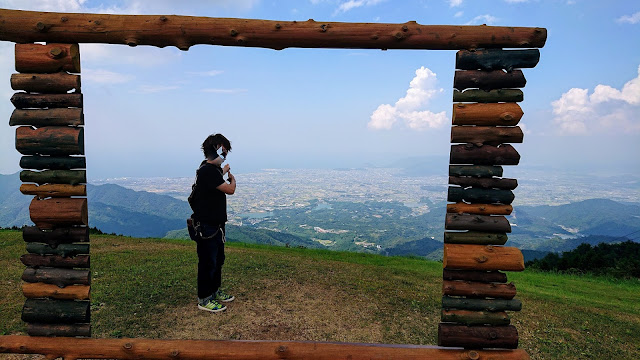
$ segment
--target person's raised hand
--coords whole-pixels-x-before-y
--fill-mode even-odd
[[[230,166],[231,165],[227,164],[223,167],[223,175],[229,172],[230,170]]]

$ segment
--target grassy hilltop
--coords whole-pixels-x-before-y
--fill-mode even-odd
[[[441,263],[416,258],[388,257],[367,254],[228,243],[224,279],[224,286],[237,297],[224,314],[211,314],[198,311],[195,306],[196,270],[195,243],[176,240],[142,239],[102,235],[92,237],[92,320],[94,337],[136,337],[202,339],[259,339],[337,341],[379,343],[436,344],[441,292]],[[614,280],[598,277],[563,275],[526,271],[509,274],[509,279],[516,284],[524,311],[512,314],[512,322],[520,331],[520,345],[535,359],[632,359],[640,356],[640,281]],[[23,299],[20,288],[23,266],[18,257],[26,251],[19,231],[1,230],[0,235],[0,322],[0,334],[16,334],[24,331],[20,316]]]

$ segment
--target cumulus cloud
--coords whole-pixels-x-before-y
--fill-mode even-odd
[[[499,19],[489,14],[484,14],[486,15],[480,15],[473,18],[473,19],[466,23],[466,25],[472,25],[485,24],[489,25],[494,24]]]
[[[386,104],[382,104],[371,114],[368,126],[370,129],[383,130],[389,130],[397,123],[401,121],[409,128],[415,130],[424,130],[430,128],[438,128],[442,126],[446,123],[446,119],[445,112],[434,113],[428,110],[420,110],[428,105],[429,101],[444,89],[437,88],[437,75],[428,68],[422,67],[415,71],[416,76],[411,81],[405,96],[396,101],[394,105]]]
[[[635,24],[640,23],[640,11],[630,15],[626,15],[622,16],[615,20],[619,23],[624,23]]]
[[[590,95],[588,89],[573,88],[562,95],[560,99],[556,100],[551,103],[553,110],[554,122],[562,134],[586,134],[598,131],[604,131],[614,128],[621,129],[627,132],[640,132],[640,122],[636,115],[640,109],[640,65],[637,77],[627,82],[620,90],[607,85],[598,84]]]
[[[384,0],[349,0],[345,1],[342,1],[339,5],[337,9],[335,10],[334,15],[338,13],[344,13],[358,7],[375,5],[383,1]]]
[[[450,7],[458,7],[462,5],[463,1],[464,0],[449,0],[449,3]]]

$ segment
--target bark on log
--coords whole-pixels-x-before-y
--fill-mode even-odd
[[[444,244],[465,244],[488,245],[504,245],[509,237],[504,233],[495,233],[481,232],[470,231],[466,232],[444,232]]]
[[[89,227],[78,227],[60,228],[50,231],[43,231],[34,226],[23,227],[23,240],[26,242],[33,242],[46,243],[52,246],[56,246],[63,243],[84,242],[89,242]]]
[[[20,172],[20,180],[24,182],[32,182],[40,184],[62,184],[77,185],[82,183],[86,183],[86,170],[52,170],[36,171],[24,170]]]
[[[113,358],[129,360],[136,359],[164,359],[177,358],[185,360],[215,360],[219,359],[238,360],[276,360],[284,358],[291,359],[323,360],[348,359],[357,360],[384,359],[393,360],[397,359],[408,360],[428,359],[451,360],[471,360],[481,359],[504,360],[519,360],[530,359],[523,349],[507,350],[494,349],[484,350],[445,349],[432,346],[410,345],[335,343],[311,341],[209,340],[120,339],[46,338],[14,335],[0,336],[0,353],[43,354],[71,359],[86,358]]]
[[[516,293],[516,289],[514,283],[502,284],[462,281],[443,281],[443,295],[454,296],[464,296],[474,298],[490,298],[511,299],[515,297]]]
[[[63,71],[58,73],[48,74],[39,74],[35,73],[29,74],[12,74],[11,79],[11,86],[13,90],[22,90],[27,92],[46,93],[66,93],[71,90],[75,89],[76,93],[81,91],[81,81],[79,75],[67,74],[69,73]]]
[[[26,254],[21,256],[20,260],[24,265],[32,267],[49,267],[72,268],[81,268],[85,269],[90,267],[90,255],[79,255],[75,257],[70,257],[66,258],[58,255],[45,255],[45,256],[33,254]]]
[[[75,126],[84,125],[83,108],[53,108],[51,109],[15,109],[11,116],[9,126],[24,125],[32,125],[36,127],[47,126]]]
[[[447,213],[445,220],[445,230],[465,230],[491,232],[504,232],[508,233],[511,232],[511,227],[508,220],[503,216],[466,215],[463,214]]]
[[[22,194],[29,195],[36,195],[38,198],[55,197],[86,196],[86,185],[55,184],[47,184],[38,186],[34,184],[23,184],[19,187]]]
[[[458,90],[462,91],[468,88],[478,88],[482,90],[489,90],[505,88],[523,88],[526,84],[526,80],[522,71],[520,70],[514,70],[510,72],[506,72],[501,70],[486,71],[478,70],[469,70],[465,71],[455,71],[454,78],[454,88]]]
[[[86,168],[86,158],[81,156],[79,157],[63,156],[23,156],[20,160],[20,167],[24,169],[36,169],[41,170],[45,169],[58,170],[83,169]]]
[[[508,325],[510,324],[510,318],[506,312],[471,311],[465,310],[446,310],[442,309],[441,320],[443,322],[451,322],[458,323],[470,326],[477,325],[491,325],[495,326]]]
[[[48,40],[49,44],[15,44],[15,55],[16,71],[23,73],[53,73],[61,71],[67,71],[75,73],[80,73],[80,57],[78,44],[58,43],[52,43]],[[36,28],[30,28],[36,31]],[[14,41],[17,42],[25,42],[23,41]],[[5,9],[0,12],[5,12]]]
[[[442,296],[442,308],[447,310],[452,309],[479,311],[520,311],[522,308],[522,302],[518,299],[512,299],[508,300],[502,299],[481,299],[459,298],[446,296]]]
[[[51,229],[73,225],[88,225],[88,221],[87,198],[53,198],[41,200],[34,198],[31,203],[29,208],[30,212],[30,218],[39,229]]]
[[[512,190],[516,188],[518,184],[517,179],[503,178],[487,178],[465,177],[461,177],[449,176],[449,184],[458,185],[464,188],[468,187],[485,188],[496,188],[501,189]]]
[[[518,248],[512,247],[485,245],[459,244],[444,244],[443,267],[447,269],[474,270],[494,271],[498,270],[503,271],[524,271],[524,261],[522,253]]]
[[[26,331],[29,336],[34,337],[91,337],[91,324],[45,324],[27,323]]]
[[[469,203],[492,204],[498,203],[507,205],[512,203],[515,197],[512,191],[508,190],[494,189],[470,188],[454,187],[449,187],[447,201],[452,202],[460,202],[464,201]]]
[[[486,144],[497,145],[503,143],[522,143],[524,135],[520,127],[506,127],[484,126],[453,126],[451,129],[451,143],[471,143],[479,145]]]
[[[520,158],[520,156],[513,146],[506,144],[498,146],[484,145],[480,147],[469,144],[462,145],[452,145],[450,155],[450,164],[492,165],[518,165]]]
[[[90,322],[89,301],[56,300],[40,299],[26,299],[22,313],[22,320],[26,322],[37,323],[60,323],[64,324],[83,323]]]
[[[62,288],[71,285],[90,285],[90,278],[91,280],[90,270],[65,269],[55,268],[26,268],[23,273],[22,278],[23,281],[31,283],[40,283],[51,284]]]
[[[16,93],[11,97],[11,101],[14,106],[19,109],[36,108],[65,108],[70,107],[75,108],[79,108],[83,107],[83,97],[81,93],[55,94],[38,94]]]
[[[524,114],[520,106],[516,103],[500,103],[482,104],[484,103],[470,104],[459,103],[453,105],[453,125],[468,125],[491,126],[513,126],[517,125]]]
[[[523,102],[523,92],[518,89],[496,89],[488,91],[477,89],[470,89],[463,91],[461,91],[454,89],[453,94],[453,102],[467,102],[490,103],[502,103]]]
[[[26,243],[26,248],[27,252],[40,255],[59,255],[65,257],[71,257],[82,254],[89,254],[90,245],[88,243],[80,244],[60,244],[54,247],[47,244],[35,243]]]
[[[504,69],[508,71],[517,68],[533,68],[538,64],[540,57],[540,51],[537,49],[515,50],[489,49],[471,51],[463,50],[457,52],[456,57],[456,69],[465,70],[493,70]]]
[[[278,50],[290,47],[311,48],[362,48],[385,49],[441,49],[445,50],[487,48],[534,48],[544,46],[547,34],[545,28],[421,25],[413,21],[400,24],[318,22],[311,19],[307,21],[278,21],[182,16],[87,14],[0,10],[0,40],[22,43],[29,42],[94,43],[165,46],[174,46],[186,51],[190,46],[201,44],[273,48]]]
[[[501,177],[503,176],[503,168],[500,166],[485,166],[479,165],[475,166],[465,165],[449,165],[449,176],[461,176],[484,177],[490,177],[494,176]]]
[[[53,284],[39,283],[23,283],[22,287],[23,295],[27,298],[48,298],[64,300],[90,300],[90,286],[84,285],[71,285],[61,288]]]
[[[457,270],[443,269],[443,280],[455,280],[472,281],[485,282],[489,283],[491,282],[506,283],[507,279],[507,274],[496,271],[491,271],[461,270]]]
[[[471,348],[499,348],[516,349],[518,345],[518,333],[516,327],[511,325],[501,326],[470,326],[444,323],[440,323],[438,329],[438,345],[443,346]]]
[[[64,127],[53,126],[36,129],[26,126],[21,126],[16,129],[16,148],[22,155],[84,155],[84,132],[83,128]]]

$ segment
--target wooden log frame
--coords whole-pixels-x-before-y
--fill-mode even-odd
[[[506,312],[502,311],[497,312],[481,311],[457,310],[444,310],[443,308],[441,315],[441,322],[450,322],[462,324],[470,326],[475,325],[490,325],[497,326],[510,324],[510,318]]]
[[[46,243],[53,246],[57,246],[57,244],[65,243],[84,242],[89,242],[89,227],[76,227],[60,228],[50,231],[44,231],[34,226],[30,226],[28,227],[24,227],[22,233],[24,242],[33,242]]]
[[[84,155],[84,132],[83,128],[79,128],[59,126],[50,126],[34,129],[28,126],[21,126],[16,129],[16,148],[22,155]]]
[[[85,254],[89,254],[90,247],[89,243],[73,244],[59,244],[56,246],[52,246],[45,244],[31,242],[26,244],[26,249],[28,253],[36,254],[41,255],[59,255],[63,257],[72,257],[78,255]]]
[[[91,337],[91,324],[49,324],[27,323],[26,332],[29,336],[36,337],[75,337]]]
[[[449,165],[449,176],[467,176],[481,178],[490,178],[494,176],[501,177],[503,176],[503,168],[499,166],[473,165]]]
[[[82,323],[88,323],[90,320],[90,301],[84,301],[63,300],[41,299],[27,299],[23,307],[22,314],[22,320],[26,322],[39,323],[67,324]]]
[[[17,109],[38,108],[63,108],[72,107],[79,108],[83,107],[83,97],[81,93],[53,94],[29,94],[20,92],[14,94],[11,98],[11,102]]]
[[[516,293],[516,289],[514,283],[504,284],[488,283],[465,281],[443,281],[443,295],[454,296],[463,296],[475,298],[490,298],[511,299],[515,297]]]
[[[490,359],[497,360],[519,360],[530,359],[523,349],[506,350],[500,349],[480,350],[453,349],[430,346],[411,345],[359,344],[320,342],[314,341],[263,341],[219,340],[172,340],[150,339],[110,339],[56,338],[35,337],[15,335],[0,336],[0,353],[41,354],[69,359],[85,358],[104,359],[114,358],[128,360],[138,359],[142,358],[156,360],[172,358],[179,358],[185,360],[212,360],[217,359],[240,360],[273,360],[284,359],[332,360],[339,359],[363,360],[375,358],[411,360],[425,359],[460,360]]]
[[[39,283],[23,283],[22,288],[23,295],[27,298],[48,298],[66,300],[90,300],[90,286],[86,285],[71,285],[61,288],[53,284]]]
[[[488,103],[505,103],[522,102],[524,98],[523,92],[519,89],[494,89],[489,91],[477,89],[469,89],[464,91],[460,91],[454,88],[453,95],[453,102]]]
[[[504,233],[493,233],[473,231],[469,231],[465,232],[444,232],[444,244],[465,244],[488,245],[504,245],[508,239],[507,235]]]
[[[461,214],[465,213],[469,214],[486,215],[510,215],[513,209],[512,205],[496,204],[485,204],[481,203],[477,204],[469,204],[461,202],[458,202],[454,204],[447,204],[447,213],[452,213]]]
[[[458,185],[464,188],[470,187],[487,188],[493,188],[509,190],[514,190],[518,184],[516,179],[502,178],[489,178],[463,177],[449,176],[449,184]]]
[[[454,186],[448,188],[448,194],[447,201],[452,202],[461,202],[463,201],[475,204],[479,203],[484,204],[503,204],[507,205],[512,203],[515,198],[515,196],[512,191],[508,190],[499,189],[465,188]]]
[[[89,270],[68,269],[54,268],[26,268],[22,276],[23,281],[31,283],[39,283],[52,284],[62,288],[69,285],[90,285],[91,275]]]
[[[443,268],[448,269],[468,270],[501,271],[524,271],[524,261],[522,253],[518,248],[502,246],[465,244],[444,244]]]
[[[499,311],[521,311],[522,307],[522,302],[518,299],[478,299],[459,297],[442,296],[442,308],[447,310],[452,309],[476,311],[490,311],[494,312]]]
[[[479,147],[471,144],[465,144],[463,145],[452,145],[450,155],[450,164],[492,165],[518,165],[520,158],[520,156],[513,146],[507,144],[503,144],[499,146],[484,145]]]
[[[15,109],[11,115],[9,124],[10,126],[25,125],[31,125],[36,127],[47,126],[77,126],[84,125],[84,117],[82,108],[52,108],[50,109]]]
[[[39,229],[54,229],[58,227],[66,227],[72,225],[88,225],[88,219],[87,198],[52,198],[41,200],[34,198],[29,206],[30,218]]]
[[[443,269],[443,280],[452,280],[473,281],[491,283],[491,282],[502,283],[507,283],[507,278],[506,274],[498,271],[489,271],[467,270],[459,270]]]
[[[511,227],[508,220],[503,216],[466,215],[463,214],[447,213],[445,219],[445,230],[464,230],[507,233],[511,232]]]
[[[54,197],[87,196],[86,185],[55,184],[45,184],[39,186],[35,184],[22,184],[20,187],[20,192],[26,195],[34,195],[39,198]]]
[[[518,333],[516,327],[511,325],[501,326],[470,326],[454,324],[440,323],[438,330],[438,345],[443,346],[451,346],[469,348],[501,348],[516,349],[518,345]]]
[[[20,167],[24,169],[34,169],[41,170],[45,169],[58,170],[83,169],[86,168],[86,158],[82,156],[22,156],[20,160]]]
[[[21,90],[32,93],[32,92],[41,93],[66,93],[74,89],[77,93],[81,91],[81,80],[79,75],[71,74],[63,71],[52,74],[25,73],[13,74],[11,76],[11,86],[13,90]],[[36,44],[27,44],[31,46]],[[16,44],[17,48],[20,44]]]
[[[36,171],[24,170],[20,172],[20,180],[24,182],[31,182],[41,184],[63,184],[76,185],[87,182],[86,177],[86,170],[52,170]]]
[[[516,103],[491,103],[487,104],[481,103],[473,104],[459,103],[453,105],[452,125],[467,125],[490,126],[514,126],[518,124],[524,113],[520,106]]]
[[[66,71],[80,73],[80,60],[79,47],[77,43],[66,44],[52,43],[46,44],[20,43],[15,44],[15,57],[16,71],[23,73],[55,73],[61,71]]]
[[[517,68],[533,68],[538,64],[540,57],[540,51],[537,49],[515,50],[488,49],[469,51],[463,50],[456,52],[456,69],[465,70],[491,70],[504,69],[508,71]]]
[[[485,144],[496,145],[503,143],[523,143],[524,134],[520,127],[473,126],[453,126],[451,130],[451,143],[471,143],[479,145]]]
[[[526,84],[526,80],[521,70],[514,70],[510,72],[506,72],[501,70],[484,71],[480,70],[469,70],[465,71],[455,71],[454,78],[454,88],[461,91],[470,88],[478,88],[482,90],[489,90],[505,88],[523,88]]]
[[[25,254],[19,258],[24,265],[32,267],[47,267],[70,268],[79,268],[88,269],[90,266],[90,255],[80,255],[73,257],[63,257],[59,255],[47,255]]]

